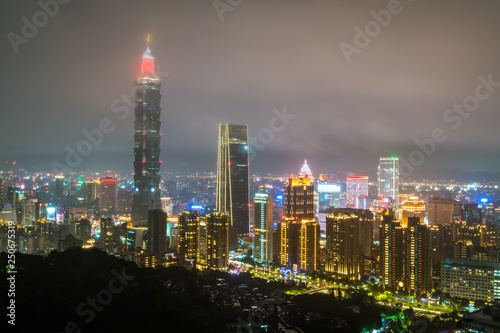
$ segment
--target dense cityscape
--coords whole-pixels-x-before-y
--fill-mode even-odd
[[[265,167],[253,169],[253,160],[297,117],[286,108],[274,108],[268,128],[254,128],[244,123],[229,123],[222,116],[210,139],[213,167],[203,171],[201,160],[198,170],[168,168],[168,163],[176,163],[165,149],[165,141],[182,146],[184,138],[164,130],[164,123],[173,121],[170,112],[162,107],[169,96],[164,87],[171,78],[158,68],[156,34],[144,36],[143,46],[134,56],[139,64],[128,106],[110,108],[116,114],[131,115],[133,146],[128,147],[128,165],[110,162],[108,170],[82,167],[82,163],[116,126],[106,117],[94,129],[81,131],[85,138],[67,149],[46,168],[4,157],[0,163],[0,285],[4,294],[7,326],[20,332],[262,332],[279,333],[346,332],[380,333],[385,332],[500,332],[500,177],[497,171],[463,171],[449,168],[423,174],[417,169],[448,139],[441,128],[434,129],[428,139],[415,140],[416,148],[409,154],[377,154],[366,154],[366,165],[340,169],[295,151],[285,170],[276,163],[282,155],[266,156]],[[489,97],[499,84],[489,75],[480,76],[474,96],[466,98],[456,113],[466,119],[465,110]],[[348,64],[360,54],[359,40],[376,37],[367,24],[366,33],[356,28],[355,46],[340,43],[340,49]],[[386,9],[371,14],[380,30],[402,11],[399,1],[389,1]],[[214,11],[222,22],[242,1],[214,1]],[[47,14],[64,9],[62,0],[39,4]],[[7,37],[17,54],[27,43],[13,33]],[[461,122],[451,110],[443,118],[446,123]],[[316,135],[312,129],[299,134],[306,136]]]

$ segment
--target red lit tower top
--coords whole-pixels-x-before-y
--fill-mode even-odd
[[[139,79],[148,77],[149,78],[153,78],[158,79],[158,77],[155,72],[155,61],[153,56],[151,53],[149,46],[150,38],[148,33],[147,42],[147,46],[146,50],[143,55],[141,64],[140,68]]]

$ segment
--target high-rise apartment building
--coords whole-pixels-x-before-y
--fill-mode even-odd
[[[136,94],[134,148],[134,192],[132,208],[132,222],[137,226],[143,226],[148,224],[148,210],[161,209],[160,192],[160,176],[159,172],[161,163],[159,159],[160,155],[161,124],[160,119],[161,110],[160,105],[161,96],[160,92],[161,80],[155,72],[155,60],[151,53],[148,45],[143,56],[139,75],[136,84]]]
[[[380,266],[381,284],[386,288],[394,290],[404,288],[404,262],[405,258],[404,251],[404,237],[403,228],[401,228],[401,223],[396,221],[393,215],[389,214],[383,216],[382,224],[380,227]]]
[[[358,278],[360,271],[361,250],[359,242],[360,230],[360,224],[359,217],[354,214],[354,209],[352,213],[347,209],[343,210],[335,210],[326,217],[326,246],[328,262],[326,263],[325,267],[328,272],[341,274],[350,279]]]
[[[320,228],[318,222],[314,219],[310,220],[300,220],[299,253],[299,264],[298,269],[305,271],[314,271],[319,269],[319,254],[320,242],[319,244],[320,236]]]
[[[405,230],[405,253],[406,257],[405,264],[405,278],[404,289],[418,297],[423,294],[431,293],[432,288],[431,282],[432,272],[430,252],[431,250],[430,237],[430,233],[427,227],[419,217],[409,217],[407,227]]]
[[[178,214],[178,239],[177,244],[179,264],[186,267],[195,267],[200,259],[200,216],[198,212],[194,211],[186,211]]]
[[[217,169],[217,186],[216,199],[217,211],[221,213],[228,212],[230,217],[230,234],[229,245],[231,250],[237,249],[238,240],[237,235],[248,236],[249,230],[249,206],[250,202],[249,197],[249,190],[248,127],[245,125],[219,124],[219,131]]]
[[[316,220],[299,220],[292,218],[285,218],[279,223],[280,241],[280,264],[295,271],[308,271],[317,270],[319,266],[319,248],[320,230],[319,225]]]
[[[228,266],[229,252],[229,232],[230,218],[229,214],[220,212],[214,212],[206,216],[205,234],[206,244],[205,259],[208,266],[216,268],[223,268]]]
[[[253,209],[254,215],[254,221],[253,254],[254,260],[262,262],[268,262],[272,261],[273,237],[273,199],[272,195],[265,193],[256,193],[254,197]]]
[[[384,197],[393,199],[397,206],[399,195],[399,179],[400,175],[399,166],[399,157],[393,157],[381,157],[379,161],[378,172],[377,174],[378,178],[378,194],[380,197]]]
[[[300,240],[299,242],[301,224],[299,220],[294,218],[289,217],[285,218],[279,222],[279,235],[280,243],[279,254],[280,252],[279,261],[280,265],[294,269],[294,271],[298,269],[300,253]]]
[[[431,283],[432,271],[430,254],[431,248],[431,242],[430,231],[426,225],[421,221],[420,217],[412,216],[408,218],[408,222],[406,226],[402,228],[402,223],[395,221],[392,215],[389,213],[383,216],[382,224],[380,227],[380,263],[381,283],[386,289],[405,291],[416,296],[425,295],[429,293],[432,288]]]

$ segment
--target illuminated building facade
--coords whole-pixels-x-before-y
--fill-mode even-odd
[[[200,258],[200,216],[198,212],[194,211],[186,211],[178,214],[178,236],[177,247],[179,263],[182,266],[190,267],[191,266],[195,267]]]
[[[450,259],[445,259],[442,265],[441,272],[441,288],[443,292],[448,293],[453,297],[475,301],[482,301],[491,303],[500,301],[500,263],[470,260]]]
[[[316,220],[312,219],[313,220],[301,220],[300,223],[299,250],[299,263],[298,270],[309,271],[319,270],[319,251],[320,229],[319,225]]]
[[[132,211],[132,222],[137,226],[145,226],[148,222],[148,214],[149,210],[161,208],[160,193],[160,177],[159,173],[161,162],[159,159],[160,155],[160,141],[161,137],[160,130],[161,126],[160,117],[161,111],[160,104],[161,96],[160,92],[161,80],[155,72],[155,62],[148,45],[146,51],[143,55],[140,71],[136,84],[136,94],[134,148],[134,185],[135,189],[133,198]]]
[[[107,212],[111,213],[116,211],[117,207],[117,180],[109,175],[108,177],[100,179],[99,202],[99,208],[101,212]]]
[[[254,197],[253,209],[254,215],[254,222],[253,253],[253,259],[262,262],[267,262],[272,261],[273,237],[272,238],[273,230],[273,199],[272,195],[264,193],[256,193]]]
[[[214,212],[206,216],[205,236],[206,240],[206,244],[205,259],[208,266],[215,268],[223,268],[228,266],[229,252],[229,230],[230,218],[229,214],[220,212]]]
[[[249,197],[249,179],[248,138],[248,127],[245,125],[219,124],[219,130],[217,172],[217,184],[216,199],[217,211],[222,213],[228,212],[230,217],[230,237],[229,244],[231,251],[237,248],[238,240],[237,235],[248,236],[249,232],[249,220],[250,216],[249,207],[250,202]]]
[[[340,208],[340,196],[342,192],[342,185],[338,184],[335,182],[331,182],[323,180],[320,180],[318,184],[319,211],[321,213],[326,213],[330,211],[330,208]]]
[[[360,231],[360,224],[359,217],[354,214],[355,209],[351,212],[347,209],[342,210],[335,210],[326,217],[326,249],[328,253],[328,261],[325,267],[327,272],[338,273],[343,275],[350,279],[356,279],[361,274],[360,269],[361,250],[359,241]]]
[[[368,196],[369,193],[368,188],[368,177],[347,177],[346,182],[346,207],[355,207],[356,201],[356,197],[361,196]]]
[[[293,270],[298,270],[299,260],[299,256],[300,246],[299,240],[301,224],[298,219],[292,218],[285,218],[279,223],[280,247],[279,251],[280,253],[280,265],[291,268],[293,269],[295,264],[295,269]]]
[[[388,214],[383,216],[382,224],[380,227],[380,262],[381,284],[388,289],[395,290],[404,286],[404,234],[400,222],[395,221],[393,215]]]
[[[302,178],[309,178],[313,179],[312,174],[312,172],[310,168],[307,163],[307,160],[305,160],[303,165],[299,173],[299,177]]]
[[[280,264],[294,270],[316,270],[319,266],[319,252],[320,230],[319,223],[315,220],[314,203],[314,186],[308,173],[308,168],[303,167],[299,178],[291,177],[285,188],[284,212],[285,216],[279,224],[280,246]]]
[[[417,296],[424,294],[430,293],[432,289],[431,282],[432,272],[430,252],[431,251],[430,236],[429,228],[421,221],[419,217],[408,217],[408,227],[404,230],[405,234],[405,252],[406,256],[405,265],[405,279],[404,288],[409,292]]]
[[[409,200],[405,201],[402,207],[402,214],[401,218],[402,222],[402,228],[406,228],[408,224],[408,217],[419,217],[420,221],[424,222],[424,219],[426,215],[426,209],[424,201],[420,200],[416,197],[410,197]]]
[[[378,178],[377,186],[378,188],[378,196],[383,197],[394,199],[397,205],[398,202],[399,194],[399,180],[400,174],[399,161],[399,157],[381,157],[379,161],[378,172],[377,174]]]

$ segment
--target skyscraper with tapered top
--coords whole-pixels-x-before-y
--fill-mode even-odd
[[[143,226],[147,225],[148,219],[148,210],[161,209],[160,192],[159,184],[160,180],[159,170],[161,163],[159,159],[160,155],[161,124],[160,119],[161,110],[160,105],[161,96],[160,92],[161,80],[155,72],[155,60],[151,53],[149,46],[149,36],[148,43],[145,53],[143,55],[139,75],[136,82],[136,94],[134,148],[134,191],[132,211],[132,222],[137,226]]]

